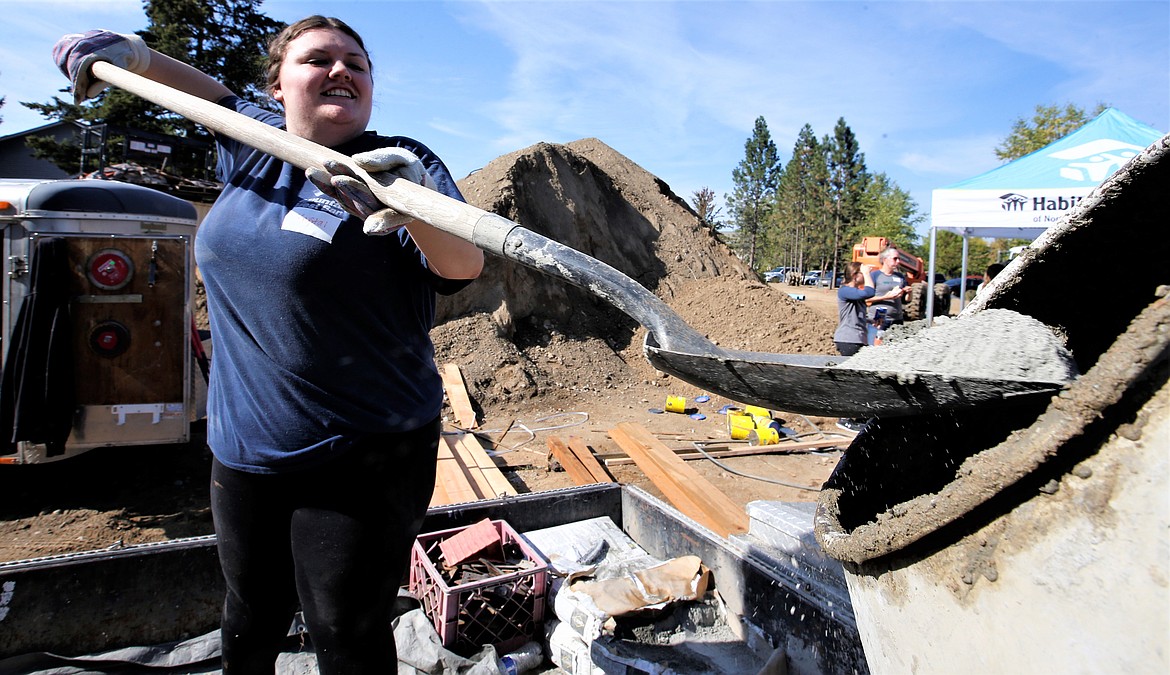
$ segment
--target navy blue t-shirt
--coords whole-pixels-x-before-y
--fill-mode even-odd
[[[428,331],[433,327],[435,292],[452,293],[469,282],[443,279],[429,270],[424,257],[404,228],[383,237],[363,234],[361,219],[349,215],[305,178],[304,171],[231,139],[218,138],[219,174],[226,187],[198,230],[194,249],[207,294],[213,350],[208,403],[207,442],[218,460],[231,468],[259,473],[308,468],[347,450],[355,441],[370,434],[410,431],[438,416],[443,392]],[[463,200],[444,164],[422,144],[404,137],[381,137],[369,132],[335,149],[347,155],[386,146],[402,146],[420,157],[442,193]],[[274,126],[283,126],[283,118],[233,96],[219,103]]]

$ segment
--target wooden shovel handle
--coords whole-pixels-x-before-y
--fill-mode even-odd
[[[92,65],[93,76],[161,106],[217,132],[303,169],[312,166],[320,167],[330,158],[350,168],[355,174],[364,180],[381,203],[473,244],[483,250],[517,262],[542,273],[562,279],[580,287],[620,309],[649,329],[660,348],[692,354],[719,354],[721,350],[688,325],[656,296],[615,268],[497,215],[388,174],[372,175],[354,165],[349,157],[221,106],[116,67],[105,61]]]
[[[511,230],[518,226],[514,222],[387,173],[373,175],[356,166],[350,157],[234,111],[125,70],[107,62],[97,62],[91,67],[95,77],[148,100],[220,134],[250,146],[300,168],[323,167],[325,161],[332,160],[347,167],[363,180],[383,204],[497,255],[504,255],[504,241]]]

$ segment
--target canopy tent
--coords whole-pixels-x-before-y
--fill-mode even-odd
[[[929,279],[934,279],[936,230],[955,232],[963,237],[962,279],[967,276],[968,237],[1035,239],[1124,164],[1163,136],[1160,132],[1113,108],[1109,108],[1081,128],[1037,151],[979,175],[932,192],[929,268]],[[928,294],[927,320],[933,319],[933,294]]]

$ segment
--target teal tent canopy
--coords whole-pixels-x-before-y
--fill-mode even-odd
[[[932,192],[929,271],[933,278],[935,267],[935,232],[941,229],[959,234],[964,237],[963,276],[967,275],[967,237],[1035,239],[1132,158],[1163,137],[1163,133],[1113,108],[1108,108],[1081,128],[1039,150],[989,171]],[[931,302],[927,316],[934,316]]]
[[[1076,131],[1035,152],[979,175],[932,192],[932,227],[963,234],[994,238],[1020,237],[1032,239],[1057,220],[1092,190],[1133,157],[1162,137],[1162,133],[1110,107]]]

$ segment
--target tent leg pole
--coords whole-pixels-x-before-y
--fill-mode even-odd
[[[966,280],[968,272],[968,265],[967,267],[969,248],[969,231],[965,230],[963,234],[962,249],[962,258],[960,290],[960,313],[965,309],[966,303]]]
[[[934,294],[935,256],[936,231],[933,225],[930,229],[930,236],[929,261],[927,279],[928,288],[930,289],[927,299],[926,314],[926,326],[931,327],[933,322],[934,310]]]

